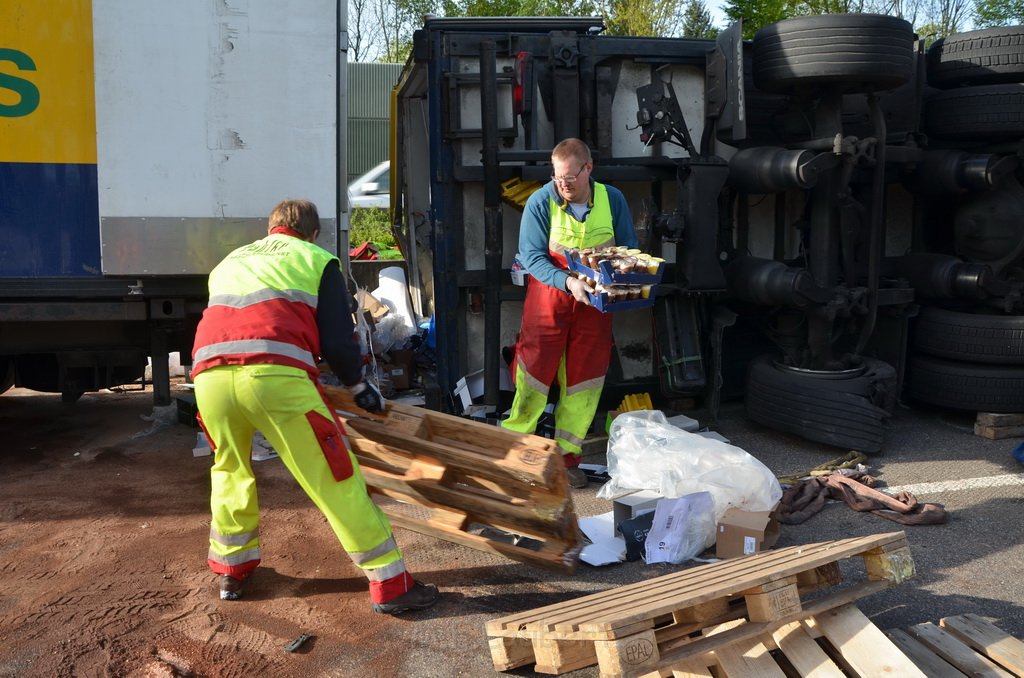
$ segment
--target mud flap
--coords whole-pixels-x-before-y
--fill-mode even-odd
[[[704,391],[706,384],[706,370],[700,340],[700,323],[698,315],[697,303],[693,298],[679,294],[668,294],[655,299],[654,316],[656,356],[660,386],[664,395],[669,397],[699,395]]]

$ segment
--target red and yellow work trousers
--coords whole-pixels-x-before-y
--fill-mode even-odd
[[[575,300],[571,294],[529,279],[523,313],[523,322],[516,347],[514,372],[515,394],[510,415],[502,424],[508,430],[533,434],[547,404],[550,387],[557,377],[560,390],[555,410],[555,440],[563,454],[567,466],[578,466],[582,450],[582,445],[596,412],[610,361],[612,341],[612,322],[610,316]]]
[[[256,481],[251,462],[251,448],[254,431],[259,430],[273,447],[288,470],[327,519],[347,554],[369,579],[372,602],[387,602],[413,587],[387,518],[369,497],[355,457],[350,452],[344,431],[318,386],[303,369],[277,365],[214,366],[195,376],[195,394],[203,425],[215,457],[211,473],[211,522],[208,562],[213,572],[245,579],[260,563],[259,516]]]

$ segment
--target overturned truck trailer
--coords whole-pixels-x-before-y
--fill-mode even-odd
[[[827,444],[871,452],[883,447],[883,423],[900,397],[945,407],[998,412],[1024,411],[1024,319],[1021,301],[1024,206],[1020,161],[1024,124],[1024,73],[1019,26],[951,36],[926,49],[907,22],[890,16],[849,14],[794,18],[766,27],[746,42],[735,24],[714,41],[603,36],[601,19],[431,19],[416,35],[414,51],[396,89],[396,219],[413,263],[410,277],[423,313],[435,316],[439,388],[449,392],[462,375],[483,369],[485,403],[499,406],[503,348],[515,343],[525,290],[511,283],[522,202],[551,175],[550,150],[561,139],[578,135],[595,151],[595,179],[620,187],[629,201],[643,249],[668,262],[652,307],[614,313],[615,347],[605,391],[607,405],[636,390],[701,401],[714,416],[723,397],[744,397],[750,419]]]

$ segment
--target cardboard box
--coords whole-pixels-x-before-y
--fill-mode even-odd
[[[781,527],[774,515],[776,506],[770,511],[751,512],[735,508],[728,509],[717,524],[716,553],[718,558],[727,558],[748,555],[771,548],[777,541]]]
[[[389,308],[364,289],[361,288],[357,290],[356,299],[359,308],[368,311],[375,322],[384,316],[389,312]]]
[[[653,511],[656,507],[658,501],[664,497],[659,492],[651,490],[640,490],[618,498],[613,501],[613,536],[617,536],[618,526],[623,522],[631,519],[646,511]]]
[[[384,371],[389,377],[395,390],[405,390],[411,388],[415,356],[412,350],[404,349],[389,351],[386,355],[387,361],[383,366]]]
[[[392,386],[397,390],[405,390],[409,389],[411,383],[409,370],[401,366],[390,364],[385,364],[383,368],[391,382]]]

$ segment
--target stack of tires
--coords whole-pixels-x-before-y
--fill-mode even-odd
[[[1024,138],[1024,26],[994,28],[951,35],[935,42],[928,51],[928,84],[934,89],[924,102],[924,127],[929,134],[939,138],[984,141],[1014,140]]]
[[[1011,413],[1024,412],[1024,316],[961,312],[931,306],[923,308],[916,321],[913,336],[914,353],[909,360],[908,391],[915,399],[937,406],[983,412]]]
[[[908,363],[908,392],[918,401],[955,409],[1001,413],[1024,412],[1024,316],[1004,314],[982,307],[958,310],[926,305],[916,320],[913,335],[913,352]],[[924,103],[923,120],[925,130],[936,144],[961,144],[980,151],[1024,140],[1024,26],[992,28],[953,35],[935,42],[928,51],[927,72],[931,90]],[[991,265],[1002,276],[1021,265],[1021,249],[1024,243],[1023,225],[994,228],[978,225],[999,217],[1015,223],[1022,204],[1020,182],[1013,178],[1005,185],[974,199],[973,214],[964,212],[955,229],[957,254],[967,259]]]

